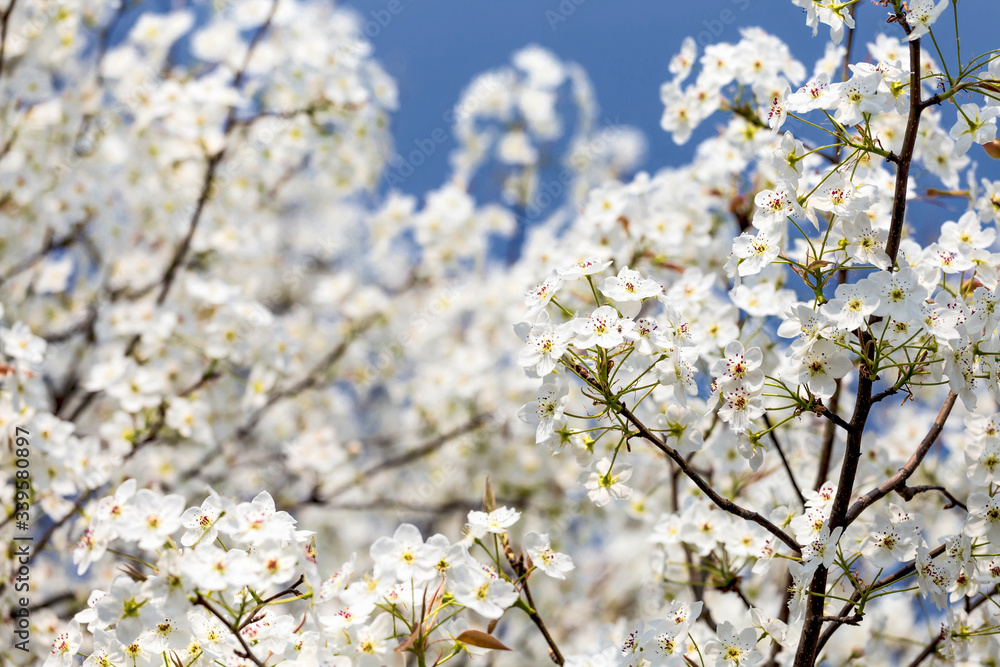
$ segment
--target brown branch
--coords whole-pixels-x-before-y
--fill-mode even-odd
[[[776,537],[797,553],[801,553],[801,546],[791,537],[766,518],[756,512],[747,509],[725,498],[716,492],[706,480],[698,474],[686,460],[675,450],[666,445],[658,436],[653,433],[627,408],[621,403],[614,408],[637,429],[638,433],[670,458],[680,469],[707,497],[721,509],[739,517],[757,524]],[[577,363],[571,363],[572,370],[593,388],[603,392],[601,385],[586,368]]]
[[[765,424],[769,430],[769,434],[782,462],[784,468],[789,478],[802,507],[806,507],[806,500],[804,496],[783,450],[781,447],[766,411],[763,416]]]
[[[682,541],[679,545],[683,548],[688,577],[688,583],[692,597],[695,602],[704,602],[704,594],[703,583],[706,576],[704,570],[694,568],[692,549],[687,543]],[[668,461],[670,468],[670,495],[671,511],[676,514],[680,511],[678,478],[681,470]],[[704,622],[714,633],[717,629],[717,625],[711,614],[709,605],[702,604],[701,612],[697,620]]]
[[[446,433],[440,435],[423,444],[374,464],[359,473],[355,479],[338,487],[324,497],[320,497],[318,493],[314,494],[313,502],[324,504],[360,484],[368,482],[373,477],[410,463],[431,454],[455,438],[475,430],[490,419],[488,414],[478,414],[464,424]]]
[[[281,400],[295,396],[317,385],[329,368],[343,357],[349,346],[355,339],[359,335],[375,324],[378,316],[372,316],[351,328],[343,340],[320,360],[302,379],[271,395],[264,404],[253,412],[247,422],[240,426],[236,434],[237,439],[243,439],[251,433],[265,413]]]
[[[855,28],[847,28],[846,47],[842,65],[842,81],[847,82],[850,77],[850,71],[849,67],[855,33]],[[855,15],[856,4],[852,3],[847,8],[848,14],[853,20]]]
[[[76,242],[93,219],[89,217],[73,224],[70,231],[59,237],[55,237],[51,230],[47,231],[41,248],[7,270],[0,278],[0,285],[29,269],[43,259],[53,250],[64,248]]]
[[[234,623],[230,623],[223,615],[202,596],[200,592],[196,592],[196,596],[195,604],[202,606],[219,619],[235,636],[243,648],[244,654],[241,656],[250,660],[259,667],[266,667],[264,662],[258,659],[252,652],[246,641]],[[236,652],[239,656],[239,652]]]
[[[868,590],[877,590],[912,576],[916,571],[916,561],[914,560],[905,565],[894,573],[886,576],[874,583]],[[818,641],[817,652],[821,650],[840,626],[842,624],[835,624],[826,628]],[[845,616],[856,604],[862,597],[861,591],[856,591],[840,611],[840,616]],[[928,553],[931,558],[936,557],[945,551],[946,547],[943,543]]]
[[[863,619],[864,615],[859,613],[854,614],[849,616],[845,615],[839,616],[824,616],[819,621],[824,622],[834,623],[838,625],[849,625],[858,626]]]
[[[847,513],[846,525],[850,525],[865,509],[889,493],[904,488],[907,480],[916,470],[940,434],[958,396],[953,392],[949,392],[933,424],[905,465],[890,477],[856,501]]]
[[[943,634],[945,630],[942,626],[942,631],[926,645],[924,649],[909,663],[907,667],[916,667],[922,663],[927,658],[935,653],[938,646],[943,640]]]
[[[819,462],[813,488],[817,491],[827,480],[830,466],[833,447],[835,441],[837,421],[833,418],[839,419],[837,413],[842,386],[842,380],[837,378],[834,392],[830,400],[832,404],[822,413],[830,420],[824,432],[824,438],[821,450]],[[847,425],[841,418],[842,428],[846,429]]]
[[[300,575],[300,577],[292,584],[283,590],[263,600],[248,613],[245,621],[239,625],[238,630],[242,630],[253,621],[259,611],[268,604],[286,595],[293,593],[299,595],[297,589],[305,580],[304,575]]]
[[[187,254],[193,237],[197,229],[205,206],[214,189],[216,170],[226,151],[224,147],[210,157],[207,164],[201,192],[190,220],[187,233],[175,252],[161,281],[161,288],[156,300],[157,305],[162,304],[166,299],[177,272]],[[267,18],[253,36],[248,46],[241,66],[234,76],[232,86],[235,90],[240,88],[254,51],[265,33],[269,29],[278,5],[278,0],[274,0]],[[233,129],[237,106],[233,105],[229,108],[223,128],[223,138],[228,138]]]
[[[532,597],[528,583],[529,572],[524,555],[517,556],[510,545],[507,535],[500,535],[500,540],[504,553],[520,584],[520,589],[524,591],[527,603],[529,617],[541,633],[549,648],[549,657],[556,664],[561,666],[565,664],[565,659],[538,612]],[[492,499],[492,489],[488,485],[487,493]],[[487,506],[487,510],[492,509]]]
[[[898,393],[901,390],[897,387],[893,386],[884,390],[873,395],[871,400],[872,404],[880,402],[885,399]]]
[[[278,401],[292,397],[311,388],[319,383],[322,375],[346,353],[348,347],[357,335],[364,332],[379,319],[376,315],[365,320],[349,331],[346,337],[299,381],[271,395],[265,404],[253,412],[246,422],[237,429],[236,436],[239,440],[248,437],[259,422],[265,412],[272,408]],[[209,452],[197,465],[188,470],[179,477],[183,480],[189,480],[203,471],[221,452],[221,448],[215,448]]]
[[[908,667],[917,667],[927,658],[934,654],[938,645],[945,639],[946,628],[942,627],[941,632],[931,640],[917,656],[908,665]],[[993,590],[988,593],[979,596],[974,600],[967,603],[966,612],[970,612],[989,600],[989,596],[994,595],[1000,590],[1000,586],[994,586]]]
[[[134,444],[131,450],[126,453],[123,460],[127,461],[133,457],[139,449],[153,441],[157,438],[165,425],[166,421],[166,400],[160,403],[157,412],[157,419],[143,438]],[[220,377],[221,374],[215,369],[215,364],[213,361],[206,369],[197,381],[177,394],[178,397],[182,398],[190,395],[202,387],[210,381]]]
[[[891,215],[889,234],[886,245],[886,252],[890,259],[890,265],[895,265],[902,233],[909,173],[917,135],[921,113],[924,108],[921,101],[920,50],[920,39],[909,41],[910,74],[909,79],[909,109],[902,147],[897,164],[897,169]],[[903,15],[897,15],[897,21],[908,35],[911,31]]]
[[[549,656],[554,663],[561,666],[565,664],[565,660],[544,622],[540,615],[538,614],[529,589],[527,579],[522,581],[522,587],[525,593],[528,605],[532,611],[529,615],[532,621],[540,631],[549,647]]]
[[[821,401],[817,401],[816,406],[813,412],[827,418],[830,422],[846,431],[850,430],[850,424],[836,413],[836,405],[839,400],[840,380],[838,380],[834,396],[831,400],[834,400],[834,410],[827,408]],[[827,480],[825,474],[823,479],[816,484],[820,485]],[[832,435],[828,434],[828,437],[832,438]]]
[[[967,506],[957,498],[943,486],[939,485],[924,485],[912,487],[907,487],[904,483],[900,488],[894,490],[905,499],[910,500],[916,495],[920,493],[932,491],[938,491],[948,499],[949,503],[944,506],[944,509],[949,509],[955,507],[959,507],[968,512]]]
[[[863,434],[871,407],[872,378],[863,365],[859,374],[856,403],[847,434],[846,447],[837,489],[831,508],[827,524],[831,532],[839,527],[846,527],[845,519],[861,456]],[[815,665],[823,621],[828,568],[820,564],[810,584],[810,593],[795,661],[795,667],[811,667]],[[874,342],[866,331],[860,329],[858,333],[864,358],[863,364],[870,360],[869,354],[873,352]]]
[[[909,74],[910,102],[902,149],[898,160],[886,253],[889,257],[891,266],[895,265],[903,228],[908,180],[921,112],[920,39],[909,41],[910,70]],[[828,523],[830,530],[849,525],[848,506],[854,485],[862,448],[862,438],[872,404],[872,376],[862,367],[859,377],[855,409],[848,431],[846,449],[837,491],[831,509]],[[821,565],[815,574],[810,587],[811,596],[807,608],[794,665],[796,667],[811,667],[815,664],[821,632],[827,580],[827,569]],[[862,329],[858,334],[866,363],[874,356],[872,336]],[[908,35],[911,30],[903,14],[896,14],[896,20]],[[858,506],[860,510],[852,518],[856,518],[867,505]]]
[[[181,242],[177,247],[163,276],[159,282],[160,289],[156,299],[156,304],[161,305],[166,299],[179,269],[189,250],[193,237],[197,230],[205,206],[212,192],[215,181],[215,172],[225,153],[225,147],[209,157],[203,179],[201,191],[188,224],[188,230]],[[126,350],[126,355],[131,353],[140,338],[137,334],[129,344]],[[144,294],[148,290],[141,290],[138,295]]]
[[[15,7],[17,0],[11,0],[8,6],[0,16],[0,77],[2,77],[5,62],[6,40],[10,17]]]
[[[944,190],[936,188],[929,188],[924,192],[924,197],[930,198],[933,197],[951,197],[968,198],[970,194],[969,190]]]
[[[410,512],[436,515],[440,516],[458,512],[467,513],[469,505],[475,505],[477,501],[459,498],[447,501],[437,505],[419,505],[382,497],[363,502],[333,503],[326,503],[320,498],[314,496],[294,505],[288,509],[311,504],[321,504],[326,508],[332,510],[366,512],[377,510],[405,510]],[[527,489],[520,493],[515,493],[510,496],[502,496],[498,498],[498,504],[512,506],[524,506],[527,501]]]
[[[42,601],[28,607],[29,611],[33,612],[71,600],[75,600],[76,596],[73,592],[67,592],[58,593]]]

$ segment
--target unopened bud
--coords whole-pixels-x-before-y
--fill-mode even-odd
[[[984,150],[991,158],[996,159],[1000,159],[1000,140],[994,140],[983,145]]]

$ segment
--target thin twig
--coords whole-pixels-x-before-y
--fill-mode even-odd
[[[908,487],[904,484],[899,488],[895,489],[896,493],[905,499],[910,500],[916,495],[920,493],[932,491],[938,491],[948,499],[949,503],[943,509],[949,509],[955,507],[959,507],[968,512],[967,506],[959,500],[949,491],[944,486],[938,485],[924,485],[912,487]]]
[[[549,656],[554,663],[561,666],[565,664],[565,659],[543,620],[538,612],[532,597],[528,583],[529,573],[523,555],[517,556],[510,545],[508,537],[504,534],[500,538],[504,553],[520,584],[521,589],[525,594],[527,605],[530,610],[528,615],[541,633],[549,648]],[[492,499],[492,489],[488,486],[488,493]],[[487,506],[488,510],[493,509]]]
[[[790,480],[796,494],[802,506],[805,507],[806,500],[797,481],[786,456],[778,440],[769,418],[765,411],[763,418],[765,424],[769,430],[769,434]]]

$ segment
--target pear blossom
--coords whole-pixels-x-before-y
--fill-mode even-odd
[[[908,7],[905,16],[911,30],[907,38],[912,41],[924,35],[928,34],[930,27],[947,7],[949,3],[948,0],[940,0],[936,3],[932,0],[914,0]]]
[[[766,230],[760,230],[755,236],[745,232],[734,240],[732,249],[733,257],[738,259],[737,272],[739,276],[749,276],[758,274],[774,260],[778,257],[781,251],[778,233]]]
[[[387,573],[392,574],[404,582],[409,580],[424,581],[434,576],[433,559],[428,558],[429,552],[418,529],[411,524],[404,523],[397,528],[392,538],[382,536],[372,544],[370,551],[372,559]]]
[[[611,265],[612,260],[602,260],[593,256],[575,263],[564,267],[557,270],[557,274],[565,281],[574,280],[582,277],[599,273]]]
[[[525,550],[535,566],[549,576],[558,579],[564,580],[567,572],[573,570],[575,566],[570,557],[565,554],[552,551],[547,534],[540,534],[532,531],[525,535]]]
[[[662,431],[662,436],[666,444],[681,453],[686,454],[700,450],[704,444],[702,430],[696,426],[700,415],[692,408],[674,403],[670,403],[663,414],[657,415],[656,427]]]
[[[624,484],[631,478],[633,471],[631,465],[620,466],[616,473],[612,474],[612,461],[605,457],[593,464],[581,474],[581,480],[588,492],[588,497],[597,507],[602,507],[613,499],[618,500],[627,499],[632,496],[633,489]]]
[[[470,511],[468,515],[468,522],[467,526],[471,535],[476,538],[483,537],[486,533],[501,534],[505,533],[510,526],[517,522],[520,517],[520,512],[505,506],[496,509],[488,513],[479,511]]]
[[[1000,543],[1000,499],[982,492],[978,492],[969,496],[968,503],[969,513],[965,528],[965,533],[971,537],[984,537],[993,543]]]
[[[556,427],[562,425],[565,420],[564,410],[568,400],[568,387],[566,383],[548,379],[538,390],[537,399],[524,405],[518,413],[520,419],[530,424],[537,424],[536,431],[536,444],[542,444],[548,442],[554,437]]]
[[[529,309],[527,313],[529,319],[543,310],[549,303],[562,283],[562,279],[556,274],[552,274],[543,282],[537,286],[525,292],[524,301],[525,306]]]
[[[8,586],[31,565],[31,645],[0,647],[0,663],[103,666],[206,665],[373,666],[484,656],[483,634],[518,643],[510,664],[541,664],[549,647],[572,667],[762,663],[778,642],[780,663],[823,634],[822,661],[916,661],[936,645],[943,660],[985,665],[999,652],[987,598],[1000,580],[994,480],[1000,455],[1000,254],[995,247],[1000,197],[994,162],[1000,57],[961,53],[974,68],[946,69],[929,38],[912,64],[907,39],[927,38],[949,2],[912,0],[865,45],[836,46],[855,25],[856,6],[833,0],[793,0],[774,12],[802,10],[807,27],[829,26],[831,39],[812,62],[799,62],[784,41],[756,26],[707,31],[671,50],[660,121],[675,143],[700,140],[674,163],[643,166],[643,135],[601,115],[597,89],[582,66],[531,45],[471,81],[433,134],[406,145],[393,145],[401,92],[368,37],[387,27],[388,10],[360,16],[316,0],[245,0],[124,14],[109,3],[64,3],[47,17],[19,4],[5,24],[5,134],[0,155],[4,248],[0,258],[0,428],[7,437],[4,535],[12,540]],[[809,602],[849,597],[902,567],[915,576],[867,597],[860,625],[825,623],[822,633],[803,632]],[[542,642],[533,624],[495,624],[514,605],[540,613],[551,632]],[[422,197],[409,177],[432,161],[448,173]],[[638,615],[602,628],[592,610],[625,608]],[[909,461],[919,464],[899,493],[876,500]],[[851,521],[832,530],[835,501],[847,499]],[[561,579],[555,597],[528,574]],[[18,598],[7,597],[0,612],[17,621]],[[913,197],[942,204],[914,212]],[[529,443],[573,454],[551,458]],[[586,573],[567,554],[586,553]],[[545,11],[554,29],[567,15]],[[917,92],[922,113],[908,118]]]
[[[753,390],[741,385],[721,388],[720,395],[722,403],[719,409],[719,416],[721,420],[729,424],[730,428],[737,433],[745,432],[750,426],[751,422],[764,414],[764,407],[759,395],[755,395]]]
[[[60,633],[52,640],[51,650],[42,667],[69,667],[75,662],[75,655],[81,646],[82,638],[79,622],[74,619],[68,625],[65,631]]]
[[[653,280],[644,278],[636,271],[623,267],[616,276],[611,276],[606,278],[601,288],[603,294],[614,301],[625,317],[635,317],[638,313],[643,299],[658,296],[663,288]]]
[[[918,535],[914,529],[907,526],[898,526],[883,515],[875,515],[873,524],[869,528],[869,532],[861,546],[861,553],[874,567],[882,569],[890,567],[897,562],[906,562],[914,558],[919,542]]]
[[[0,350],[9,357],[30,365],[36,365],[42,363],[47,345],[45,340],[33,335],[29,327],[22,322],[17,322],[9,329],[0,327]]]
[[[867,317],[873,314],[880,305],[881,301],[875,284],[868,279],[853,283],[846,283],[838,286],[835,292],[835,298],[826,303],[823,308],[824,314],[841,329],[851,331],[864,325]]]
[[[774,190],[762,190],[755,195],[754,202],[757,207],[753,220],[754,226],[761,230],[777,230],[788,216],[804,216],[804,211],[797,201],[795,188],[789,184],[781,184]]]
[[[817,109],[832,108],[834,99],[830,89],[830,77],[825,73],[820,73],[795,92],[788,95],[787,102],[788,109],[796,113],[805,113]]]
[[[505,610],[517,601],[519,595],[512,584],[500,578],[492,578],[470,567],[456,569],[454,576],[453,594],[456,602],[475,611],[483,617],[493,619],[501,617]]]
[[[738,341],[732,341],[726,346],[723,357],[713,364],[711,371],[720,387],[724,388],[735,387],[744,387],[753,392],[758,390],[763,386],[764,374],[760,367],[763,359],[763,354],[759,348],[755,347],[747,349]]]
[[[951,129],[949,134],[955,141],[954,151],[956,155],[964,155],[969,149],[973,143],[984,144],[994,140],[997,134],[996,118],[1000,113],[1000,107],[994,106],[988,106],[982,109],[975,103],[961,104],[956,123]],[[940,4],[947,5],[947,0],[942,0]]]
[[[604,348],[612,348],[623,343],[626,335],[635,328],[635,323],[631,318],[621,317],[615,309],[610,306],[600,306],[587,317],[572,320],[573,327],[576,334],[573,344],[582,348],[589,348],[595,345]]]
[[[738,630],[730,622],[726,621],[718,625],[717,634],[717,639],[710,640],[706,645],[705,650],[706,655],[714,658],[718,667],[739,667],[756,664],[763,660],[763,655],[756,650],[757,638],[755,628],[749,627]]]
[[[183,496],[173,494],[163,497],[148,489],[140,489],[130,501],[121,518],[119,532],[130,540],[137,541],[140,548],[151,549],[162,545],[166,539],[180,528],[185,504]]]
[[[844,83],[832,85],[831,88],[837,99],[837,109],[834,117],[837,122],[846,126],[851,126],[863,122],[864,114],[880,113],[887,110],[887,104],[894,105],[894,101],[878,93],[881,76],[876,73],[861,74],[855,73],[853,77]]]
[[[853,364],[845,352],[828,340],[817,340],[813,345],[794,356],[790,366],[786,367],[782,375],[787,380],[798,385],[805,385],[817,398],[828,399],[834,394],[836,386],[835,381],[842,378],[853,369]]]
[[[211,495],[197,508],[193,507],[186,509],[181,516],[182,525],[186,530],[179,540],[183,546],[192,546],[200,542],[211,544],[219,534],[217,523],[224,512],[234,509],[221,498],[215,495]]]

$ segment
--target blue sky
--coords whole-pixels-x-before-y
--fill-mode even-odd
[[[685,36],[694,36],[699,42],[738,41],[740,27],[759,26],[787,41],[794,55],[810,69],[823,51],[829,32],[823,25],[815,39],[805,24],[805,13],[788,0],[703,0],[696,2],[668,0],[386,0],[348,0],[340,4],[354,8],[370,22],[366,29],[376,54],[400,87],[400,108],[392,122],[398,151],[412,150],[415,141],[428,138],[438,128],[450,129],[443,119],[467,83],[479,72],[509,63],[511,53],[528,44],[540,44],[561,58],[581,63],[592,77],[604,124],[618,123],[636,126],[645,133],[649,148],[643,168],[650,170],[687,161],[698,139],[713,131],[721,115],[708,120],[688,145],[677,147],[658,124],[662,110],[658,86],[670,77],[667,64]],[[1000,3],[996,0],[959,0],[963,52],[967,55],[1000,47]],[[400,188],[417,195],[439,186],[448,175],[447,154],[453,144],[449,142],[435,152]],[[889,11],[866,0],[857,4],[858,35],[854,53],[860,53],[877,29],[900,33],[899,27],[884,25]],[[949,59],[954,57],[953,23],[950,11],[940,18],[939,41]],[[979,163],[978,174],[1000,180],[1000,161],[991,161],[975,146],[969,155]]]

